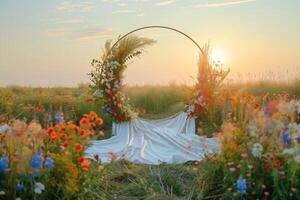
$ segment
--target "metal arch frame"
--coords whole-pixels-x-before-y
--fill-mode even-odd
[[[164,29],[171,30],[175,32],[179,33],[187,38],[195,44],[203,55],[204,53],[204,52],[198,43],[191,37],[185,33],[181,31],[171,27],[165,26],[155,25],[151,25],[153,26],[146,26],[135,29],[127,33],[121,37],[112,45],[111,49],[112,49],[123,39],[129,35],[135,32],[146,29],[159,28]]]

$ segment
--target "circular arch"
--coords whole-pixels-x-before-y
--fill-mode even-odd
[[[204,52],[198,43],[191,37],[187,34],[182,31],[179,30],[171,27],[158,25],[153,25],[151,26],[146,26],[138,28],[135,29],[127,33],[121,37],[112,45],[111,49],[113,49],[121,40],[125,38],[129,35],[135,32],[146,29],[150,29],[157,28],[170,30],[178,33],[184,36],[194,43],[203,55],[204,53]]]
[[[111,45],[110,40],[105,43],[106,51],[103,56],[101,60],[93,59],[92,64],[94,68],[89,75],[91,76],[91,80],[93,83],[92,88],[95,90],[94,95],[101,103],[105,113],[106,113],[112,117],[113,121],[118,122],[130,121],[138,116],[139,111],[137,111],[130,105],[129,100],[121,91],[122,89],[122,74],[127,67],[125,62],[140,54],[142,51],[134,51],[125,53],[120,55],[119,53],[125,50],[119,51],[118,46],[122,40],[128,38],[131,34],[141,30],[148,29],[165,29],[173,31],[182,35],[189,39],[200,51],[199,53],[205,56],[206,54],[206,49],[202,49],[198,43],[194,39],[184,32],[174,28],[166,26],[160,26],[154,25],[152,26],[146,26],[135,29],[129,32],[124,35],[119,37],[117,41]],[[152,44],[154,41],[149,40],[144,42],[143,46]],[[140,40],[137,36],[136,40]],[[136,47],[137,49],[141,47]],[[118,51],[113,51],[116,49]]]

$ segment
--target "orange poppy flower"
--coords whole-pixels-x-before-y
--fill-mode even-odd
[[[79,152],[83,151],[83,147],[82,144],[78,143],[75,145],[75,149],[78,153]]]

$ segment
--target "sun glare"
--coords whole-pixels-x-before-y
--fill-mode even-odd
[[[211,60],[215,62],[224,62],[224,57],[222,53],[218,51],[213,51],[211,55]]]

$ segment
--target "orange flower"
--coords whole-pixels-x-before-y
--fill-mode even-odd
[[[61,133],[60,132],[59,137],[63,139],[64,137],[65,139],[66,135],[65,133]]]
[[[90,113],[90,117],[93,119],[97,118],[98,116],[96,112],[92,111]]]
[[[75,145],[75,149],[78,153],[79,152],[83,151],[83,147],[82,144],[78,143]]]
[[[83,136],[87,133],[86,130],[83,129],[80,131],[80,135]]]
[[[92,127],[96,127],[96,124],[92,122],[88,124],[90,125],[88,126]]]
[[[50,136],[54,131],[54,128],[53,127],[49,127],[47,131]]]
[[[276,160],[274,164],[273,165],[274,168],[279,168],[281,165],[281,161],[280,160]]]
[[[93,136],[95,134],[95,130],[90,130],[90,134]]]
[[[52,136],[51,134],[51,141],[54,141],[59,138],[57,134],[53,134]]]
[[[103,119],[101,118],[97,118],[97,122],[99,126],[100,124],[100,127],[103,123]]]
[[[80,125],[84,125],[88,123],[89,120],[86,118],[82,118],[80,121]]]
[[[85,157],[83,156],[82,155],[79,159],[79,163],[81,164],[85,161]]]
[[[88,172],[89,170],[89,168],[88,167],[84,167],[81,169],[85,172]]]
[[[69,141],[73,141],[74,140],[74,136],[69,136],[68,139]]]

